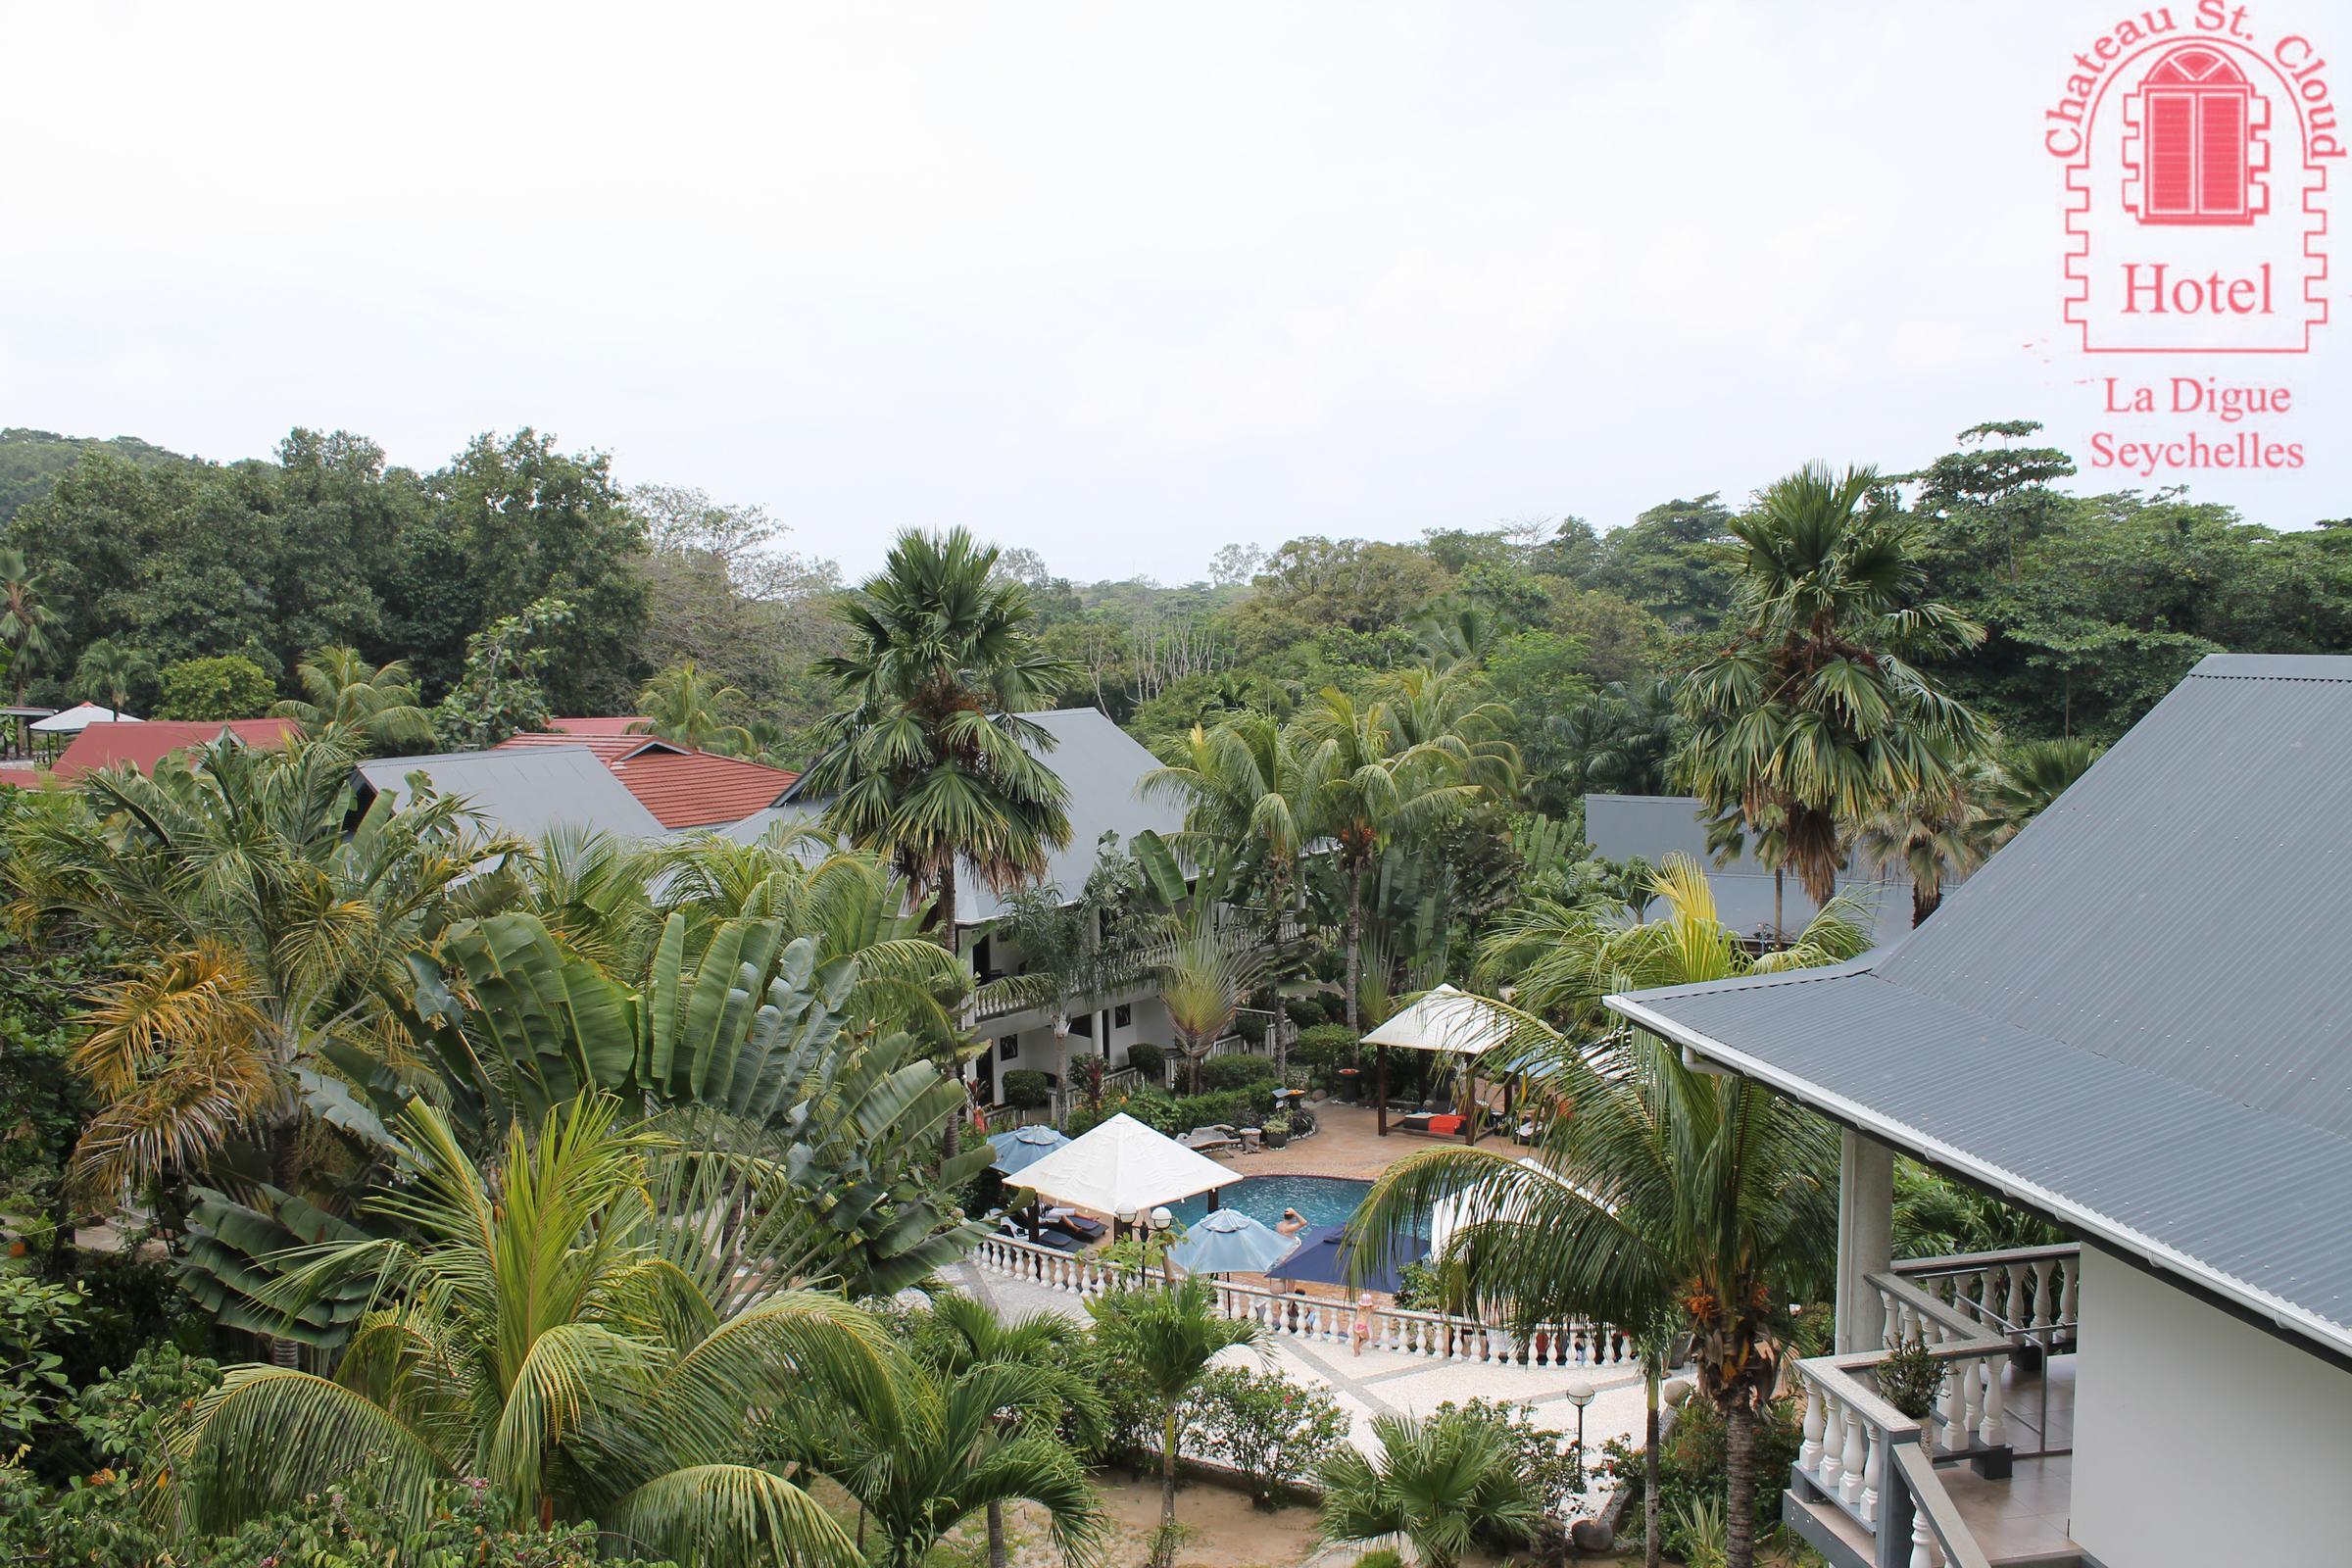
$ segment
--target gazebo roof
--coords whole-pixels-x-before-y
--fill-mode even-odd
[[[1364,1044],[1476,1056],[1508,1041],[1511,1031],[1486,1001],[1444,983],[1362,1037]]]
[[[136,716],[115,710],[92,702],[84,702],[75,707],[34,721],[31,727],[36,732],[46,734],[77,733],[90,724],[104,722],[140,723]]]
[[[1145,1211],[1241,1180],[1241,1175],[1121,1113],[1018,1172],[1019,1184],[1066,1204],[1115,1216]]]

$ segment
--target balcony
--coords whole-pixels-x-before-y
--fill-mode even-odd
[[[1873,1371],[1886,1351],[1807,1359],[1794,1367],[1805,1400],[1804,1445],[1792,1469],[1784,1515],[1798,1533],[1839,1568],[2061,1568],[2083,1559],[2067,1533],[2071,1488],[2075,1351],[2078,1332],[2079,1248],[2065,1246],[1905,1261],[1868,1278],[1885,1309],[1889,1341],[1919,1336],[1947,1370],[1936,1410],[1923,1419],[1906,1417],[1879,1396]]]

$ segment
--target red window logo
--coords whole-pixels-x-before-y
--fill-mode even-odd
[[[2191,44],[2170,52],[2147,74],[2135,98],[2140,136],[2140,177],[2135,216],[2141,224],[2243,224],[2252,222],[2262,206],[2256,165],[2261,101],[2237,67],[2216,49]]]

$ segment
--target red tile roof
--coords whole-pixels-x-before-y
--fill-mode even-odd
[[[799,776],[795,771],[710,753],[656,751],[606,761],[618,779],[666,828],[674,829],[730,824],[772,805]]]
[[[642,716],[605,716],[551,717],[547,722],[556,733],[577,737],[594,736],[618,736],[632,733],[630,726],[648,722]]]
[[[634,734],[600,729],[575,732],[548,732],[518,733],[500,743],[500,748],[569,746],[587,748],[610,766],[618,760],[644,753],[684,755],[686,749],[648,734]],[[602,720],[554,720],[558,723],[606,723]],[[623,719],[610,722],[623,724],[631,721]]]
[[[84,728],[65,750],[51,771],[60,780],[70,780],[91,770],[126,764],[146,773],[169,753],[213,741],[224,728],[247,745],[276,746],[300,728],[292,718],[262,717],[225,721],[150,721],[97,723]]]

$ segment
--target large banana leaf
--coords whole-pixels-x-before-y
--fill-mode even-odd
[[[273,1187],[260,1184],[242,1200],[211,1188],[194,1188],[195,1204],[188,1225],[189,1243],[180,1266],[182,1287],[220,1322],[246,1331],[313,1346],[339,1345],[366,1307],[367,1282],[351,1281],[289,1311],[286,1304],[266,1304],[258,1298],[281,1277],[271,1258],[292,1249],[327,1242],[367,1239],[369,1231]]]

